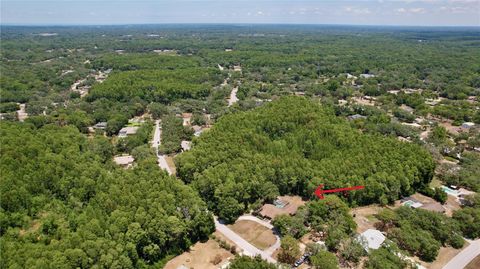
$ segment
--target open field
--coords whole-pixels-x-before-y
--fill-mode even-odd
[[[456,198],[450,195],[447,195],[447,201],[444,205],[445,209],[446,207],[446,212],[445,214],[450,217],[452,216],[454,211],[459,210],[461,207],[460,203],[458,202]]]
[[[218,243],[212,239],[211,239],[204,243],[199,242],[192,246],[189,251],[185,252],[169,261],[163,269],[175,269],[180,266],[183,265],[189,268],[213,269],[217,268],[235,255],[220,247]],[[218,256],[220,261],[218,264],[214,264],[214,260]]]
[[[253,245],[259,249],[264,250],[271,246],[276,242],[276,238],[272,231],[258,223],[252,221],[246,220],[239,220],[234,224],[229,226],[233,231]]]
[[[379,206],[375,205],[372,205],[368,206],[360,207],[352,209],[351,214],[354,215],[354,219],[357,224],[357,233],[361,233],[369,229],[375,229],[374,225],[377,221],[375,217],[373,215],[378,213],[382,208]]]

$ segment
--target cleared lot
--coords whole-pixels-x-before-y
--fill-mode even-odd
[[[360,233],[364,232],[369,229],[375,229],[374,224],[379,221],[373,216],[376,214],[382,209],[380,206],[374,205],[369,205],[371,206],[358,207],[351,210],[351,213],[354,217],[354,219],[357,224],[357,232]]]
[[[248,220],[240,220],[233,224],[228,227],[244,239],[259,249],[264,250],[270,247],[276,242],[276,238],[271,229],[269,229],[256,222]]]
[[[195,268],[216,269],[221,265],[227,262],[227,260],[235,256],[228,251],[220,247],[220,246],[215,240],[211,239],[204,243],[199,242],[192,246],[189,251],[185,252],[169,261],[163,269],[175,269],[182,265],[186,266],[188,268]],[[216,232],[215,235],[223,240],[225,240],[220,234]],[[228,243],[232,244],[234,243],[226,241]],[[217,264],[213,264],[217,262]]]

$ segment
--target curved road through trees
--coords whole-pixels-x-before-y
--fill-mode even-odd
[[[478,239],[474,241],[467,241],[471,244],[468,247],[463,250],[447,263],[443,268],[444,269],[458,269],[463,268],[472,260],[479,255],[480,255],[480,239]]]
[[[217,230],[227,237],[228,239],[232,241],[239,247],[243,250],[245,255],[251,256],[255,256],[259,255],[265,260],[272,263],[276,263],[276,260],[271,257],[271,253],[267,252],[270,248],[265,251],[259,249],[252,245],[244,239],[229,228],[229,227],[222,223],[215,217],[214,222],[215,220],[215,225]],[[279,243],[278,238],[277,239],[277,243]]]

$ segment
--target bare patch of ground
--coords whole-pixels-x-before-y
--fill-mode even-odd
[[[357,230],[355,230],[359,233],[362,233],[369,229],[375,229],[374,224],[379,221],[373,216],[376,214],[382,209],[382,207],[375,205],[371,205],[369,206],[359,207],[351,209],[351,213],[354,217],[354,219],[357,224]]]
[[[276,241],[276,237],[271,230],[256,222],[247,220],[240,220],[233,224],[228,227],[240,236],[253,245],[259,249],[264,250],[268,248],[273,245]]]
[[[423,195],[419,193],[416,193],[410,196],[415,199],[424,204],[433,203],[437,202],[434,199],[427,196]]]
[[[454,135],[458,135],[461,130],[462,129],[458,126],[453,126],[451,123],[451,121],[441,121],[443,122],[439,122],[439,125],[444,127],[450,133]]]
[[[41,226],[41,222],[38,220],[34,220],[29,228],[25,230],[26,229],[21,229],[19,232],[19,236],[23,236],[28,233],[33,233],[39,230],[40,226]]]
[[[211,239],[204,243],[199,242],[192,246],[189,251],[185,252],[169,261],[163,269],[175,269],[180,266],[183,265],[189,268],[215,269],[226,262],[234,256],[228,251],[220,247],[218,243],[212,239]]]
[[[356,103],[362,105],[371,106],[375,106],[375,102],[373,100],[369,100],[361,97],[353,97],[352,100]]]
[[[462,249],[455,249],[451,247],[441,247],[438,254],[437,258],[434,262],[430,263],[428,263],[421,261],[418,258],[414,259],[423,266],[430,269],[440,269],[444,267],[448,262],[465,248],[470,244],[466,241]]]
[[[173,175],[176,175],[176,169],[175,164],[173,160],[173,157],[169,156],[165,156],[165,161],[166,159],[167,164],[171,171]]]
[[[480,255],[478,256],[471,261],[465,268],[466,269],[476,269],[480,268]]]
[[[456,198],[450,195],[447,195],[447,200],[445,204],[442,206],[444,206],[446,210],[445,214],[450,217],[452,216],[454,211],[459,210],[461,207],[460,203],[458,202]]]

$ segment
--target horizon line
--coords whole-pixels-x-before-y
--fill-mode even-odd
[[[105,24],[58,24],[32,24],[10,23],[0,23],[0,27],[6,27],[4,26],[13,27],[85,27],[114,26],[133,26],[178,25],[236,25],[240,26],[249,25],[259,25],[257,26],[266,25],[293,26],[343,26],[366,27],[415,27],[438,28],[480,28],[480,25],[412,25],[390,24],[348,24],[308,23],[282,23],[268,22],[264,23],[248,22],[239,22],[235,23],[225,22],[175,22],[149,23],[145,23]]]

